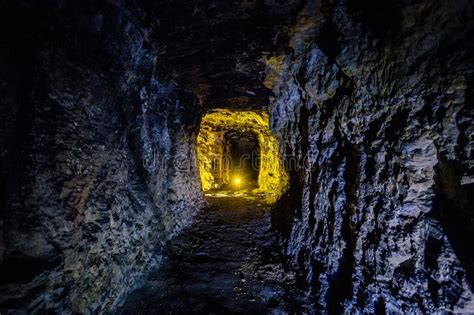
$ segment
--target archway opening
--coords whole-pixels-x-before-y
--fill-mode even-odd
[[[232,111],[224,109],[219,109],[208,112],[204,115],[201,121],[198,137],[198,158],[202,188],[205,194],[217,194],[221,196],[233,196],[237,194],[261,198],[273,203],[286,190],[288,178],[279,155],[278,142],[270,130],[268,114],[263,112],[241,111]]]
[[[229,163],[230,179],[228,186],[230,189],[237,190],[243,187],[247,189],[253,189],[258,188],[258,178],[260,167],[260,148],[257,134],[250,132],[243,132],[232,130],[225,133],[224,138],[225,147],[224,154],[224,158],[228,157]]]

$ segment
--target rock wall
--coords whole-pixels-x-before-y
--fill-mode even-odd
[[[273,223],[280,231],[288,258],[302,270],[315,309],[329,313],[352,312],[388,312],[421,313],[445,310],[473,310],[473,253],[468,240],[473,238],[474,167],[473,52],[473,5],[471,1],[349,1],[308,1],[300,13],[296,25],[289,30],[290,39],[284,53],[268,58],[267,86],[273,86],[275,96],[271,105],[271,127],[278,136],[282,152],[290,169],[290,188],[273,215]]]
[[[194,107],[194,99],[189,93],[179,90],[172,81],[166,81],[157,66],[155,48],[149,37],[151,24],[145,11],[136,4],[123,1],[91,1],[78,2],[60,1],[18,1],[1,7],[2,48],[0,52],[0,109],[2,120],[0,127],[1,212],[0,217],[0,311],[24,310],[28,313],[52,310],[61,313],[86,313],[111,311],[124,295],[137,284],[150,267],[160,262],[162,242],[178,231],[189,221],[201,202],[201,190],[198,178],[195,144],[199,118]]]

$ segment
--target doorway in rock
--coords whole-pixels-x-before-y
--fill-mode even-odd
[[[234,130],[230,130],[224,136],[224,143],[225,147],[224,154],[224,159],[228,159],[229,165],[230,179],[226,186],[231,190],[240,190],[243,186],[247,189],[254,189],[258,188],[258,178],[260,166],[260,148],[256,134],[251,132],[244,133]]]
[[[274,203],[285,190],[287,186],[288,177],[279,155],[278,142],[269,128],[269,118],[267,113],[250,111],[233,111],[225,109],[218,109],[207,112],[202,118],[197,141],[197,149],[202,189],[206,195],[227,197],[226,196],[246,195],[250,197],[257,197],[270,203]]]

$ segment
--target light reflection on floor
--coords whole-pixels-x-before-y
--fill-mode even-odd
[[[206,191],[204,195],[206,197],[225,198],[242,197],[249,200],[259,200],[263,202],[271,204],[275,202],[276,195],[272,193],[263,193],[257,189],[245,189],[241,190],[220,190]]]

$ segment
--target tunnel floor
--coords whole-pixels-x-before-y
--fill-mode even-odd
[[[168,256],[162,267],[150,274],[143,287],[135,291],[130,295],[119,313],[124,314],[145,314],[156,313],[179,314],[209,314],[256,313],[260,314],[271,313],[304,313],[303,293],[298,289],[297,274],[283,265],[275,235],[271,230],[270,214],[271,206],[243,197],[222,198],[214,197],[206,197],[208,206],[198,214],[193,224],[180,235],[169,242],[167,248]]]

